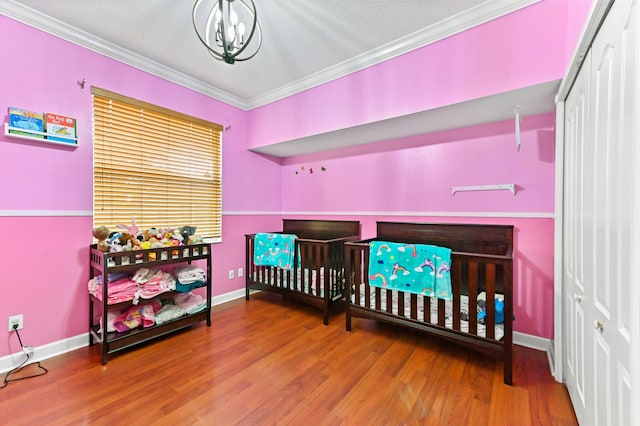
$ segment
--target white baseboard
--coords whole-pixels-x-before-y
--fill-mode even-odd
[[[549,339],[517,332],[513,332],[513,343],[522,346],[542,351],[549,352],[551,345],[551,340]]]
[[[87,332],[82,334],[55,342],[40,346],[34,348],[34,355],[29,362],[40,361],[60,355],[83,347],[88,346],[89,337]],[[18,352],[0,358],[0,373],[4,373],[20,365],[25,359],[26,355],[22,352]],[[219,305],[245,296],[245,288],[212,297],[212,306]]]
[[[64,339],[59,341],[36,347],[34,347],[34,355],[29,362],[41,361],[59,355],[78,349],[88,345],[88,332],[87,333]],[[23,362],[25,361],[26,356],[22,351],[0,358],[0,374],[17,367]]]
[[[243,288],[237,290],[216,296],[212,297],[212,306],[220,305],[221,304],[234,300],[245,297],[246,290]]]

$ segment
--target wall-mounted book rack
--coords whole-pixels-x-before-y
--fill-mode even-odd
[[[7,137],[26,140],[48,144],[54,144],[71,147],[78,147],[78,138],[58,135],[53,135],[50,133],[37,131],[10,126],[9,123],[4,123],[4,135]],[[49,139],[49,137],[53,137],[56,139]]]

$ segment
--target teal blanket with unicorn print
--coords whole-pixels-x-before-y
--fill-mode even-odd
[[[369,282],[371,286],[413,293],[448,300],[452,299],[451,281],[450,277],[451,249],[432,245],[416,244],[407,244],[382,241],[371,241],[369,248]]]
[[[293,234],[265,233],[256,233],[254,243],[254,264],[258,266],[272,266],[288,270],[292,270],[294,265],[295,243],[298,237]]]

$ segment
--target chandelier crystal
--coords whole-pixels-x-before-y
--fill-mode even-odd
[[[199,39],[205,46],[210,54],[216,59],[232,64],[238,61],[243,61],[253,58],[260,49],[262,42],[262,36],[260,26],[257,19],[257,12],[253,0],[196,0],[192,15],[194,28]]]

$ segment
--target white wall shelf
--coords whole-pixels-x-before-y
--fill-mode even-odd
[[[4,123],[4,134],[6,137],[31,141],[38,142],[45,144],[53,144],[70,147],[74,148],[78,146],[78,138],[70,138],[57,135],[52,135],[45,132],[34,131],[10,126],[8,123]],[[53,136],[62,140],[47,139],[48,136]],[[29,134],[21,134],[11,133],[11,131],[17,131]]]
[[[509,190],[514,196],[516,193],[515,186],[514,182],[510,184],[500,184],[490,185],[468,186],[458,186],[452,187],[452,194],[453,196],[456,192],[475,191],[501,190]]]

